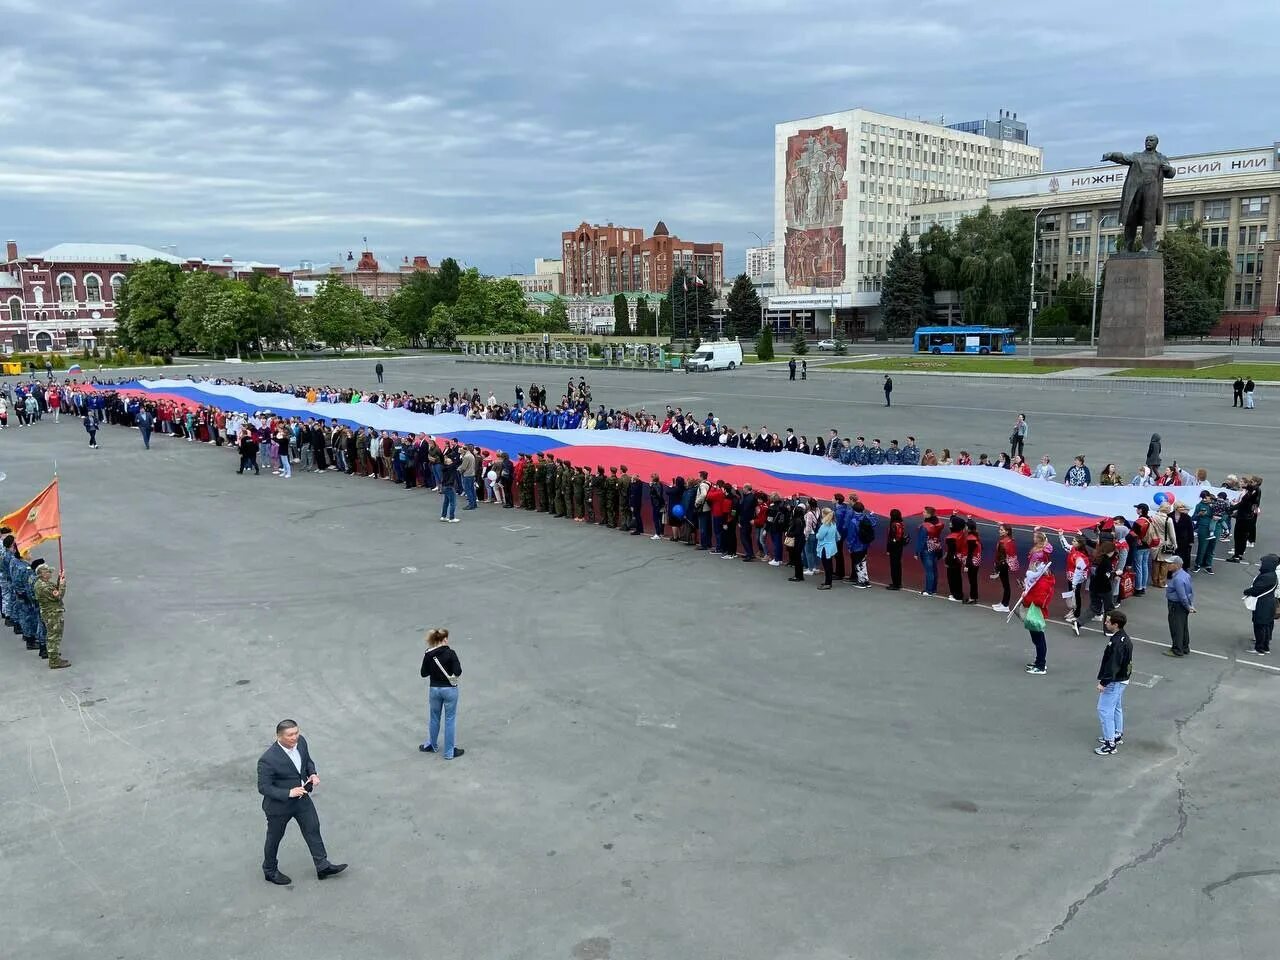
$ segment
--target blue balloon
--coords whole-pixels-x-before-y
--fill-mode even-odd
[[[671,508],[672,515],[677,519],[683,518],[685,510],[681,504],[676,504]]]
[[[1165,492],[1159,492],[1154,495],[1153,499],[1157,505],[1161,505],[1172,500],[1172,496]]]

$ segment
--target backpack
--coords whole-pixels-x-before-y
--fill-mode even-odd
[[[858,519],[857,528],[857,536],[859,541],[864,545],[869,545],[875,540],[875,527],[868,515],[864,514]]]
[[[1151,548],[1158,546],[1160,542],[1160,538],[1154,534],[1154,530],[1153,525],[1150,519],[1145,517],[1141,517],[1135,522],[1135,526],[1142,523],[1141,533],[1138,534],[1138,541],[1142,547]]]

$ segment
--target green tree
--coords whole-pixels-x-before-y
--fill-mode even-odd
[[[117,339],[122,346],[152,354],[170,356],[182,346],[182,339],[178,329],[177,309],[183,274],[178,266],[159,259],[136,264],[123,284],[117,307]]]
[[[451,307],[451,316],[461,334],[482,334],[487,333],[490,315],[490,300],[488,286],[485,278],[481,276],[476,268],[469,268],[459,276],[457,296]]]
[[[758,360],[765,361],[769,361],[773,360],[775,356],[772,326],[767,324],[760,331],[756,341],[756,354]]]
[[[890,337],[900,337],[925,324],[927,314],[924,296],[924,277],[920,259],[904,229],[892,253],[887,266],[882,288],[881,305],[884,329]]]
[[[1221,317],[1226,286],[1233,270],[1229,256],[1223,248],[1208,248],[1203,241],[1199,222],[1166,230],[1157,247],[1164,260],[1165,312],[1165,333],[1167,337],[1184,336],[1201,336],[1209,332]]]
[[[639,336],[651,337],[657,335],[656,323],[658,319],[649,305],[648,297],[641,294],[636,303],[636,328],[635,333]]]
[[[843,356],[847,355],[847,344],[845,340],[841,335],[837,334],[834,339],[833,354],[839,356]]]
[[[714,301],[708,286],[702,278],[689,274],[682,268],[677,268],[674,272],[668,291],[668,299],[671,304],[672,320],[672,333],[683,337],[696,335],[701,337],[702,325],[711,323]]]
[[[208,324],[209,302],[229,281],[218,274],[207,271],[196,271],[181,275],[180,295],[176,307],[179,334],[184,342],[197,345],[204,351],[213,351]]]
[[[388,301],[387,314],[392,328],[409,343],[417,345],[424,336],[437,300],[439,283],[437,274],[416,271]]]
[[[725,318],[726,331],[731,337],[748,338],[758,332],[761,325],[762,313],[761,303],[754,285],[745,272],[737,276],[726,298],[727,312]]]
[[[958,264],[956,276],[961,293],[966,323],[1000,326],[1021,324],[1026,315],[1029,293],[1026,279],[1029,275],[1032,239],[1032,217],[1028,212],[1009,208],[997,216],[985,205],[978,214],[961,220],[954,235],[953,256]]]
[[[241,343],[256,340],[271,309],[270,300],[262,293],[252,290],[246,283],[238,281],[225,281],[209,293],[203,305],[201,336],[199,341],[202,348],[213,354],[228,354],[234,349],[239,356]]]
[[[569,330],[569,321],[566,301],[558,296],[553,299],[545,319],[544,332],[564,332]]]
[[[808,352],[808,347],[806,338],[804,332],[801,327],[797,326],[794,335],[792,345],[792,353],[798,356],[805,356]]]
[[[1057,285],[1053,293],[1051,303],[1065,307],[1067,317],[1067,323],[1074,328],[1089,326],[1092,320],[1094,285],[1085,275],[1073,274],[1061,280]],[[1039,320],[1043,323],[1043,315]]]
[[[265,344],[290,346],[296,356],[298,344],[307,342],[308,333],[304,310],[296,295],[291,284],[279,277],[255,275],[250,282],[250,289],[262,295],[264,312],[258,341],[260,356],[263,352]]]
[[[435,276],[436,301],[451,306],[455,304],[459,294],[462,272],[456,260],[450,257],[442,260]]]
[[[345,285],[338,277],[326,277],[309,306],[308,311],[316,336],[332,348],[338,349],[349,344],[361,345],[378,332],[378,312],[360,290]]]
[[[955,258],[954,235],[948,230],[935,224],[921,235],[918,242],[918,253],[921,264],[923,280],[923,292],[926,304],[932,304],[934,293],[956,289],[958,266]]]
[[[616,293],[613,299],[613,310],[614,316],[612,336],[621,337],[629,336],[631,332],[627,298],[623,293]]]
[[[452,316],[452,307],[438,302],[433,310],[425,332],[425,337],[429,346],[440,346],[448,348],[452,347],[459,332],[458,327]]]
[[[671,298],[667,296],[660,301],[657,315],[658,327],[657,336],[671,337],[674,333],[674,323],[673,306]]]

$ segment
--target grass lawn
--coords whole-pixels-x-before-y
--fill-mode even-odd
[[[839,369],[884,371],[953,372],[995,374],[1017,374],[1040,375],[1070,368],[1071,364],[1034,366],[1030,358],[981,356],[912,355],[896,357],[885,357],[864,361],[849,361],[824,364],[819,369]]]
[[[1251,378],[1259,382],[1280,382],[1280,363],[1255,362],[1251,363],[1230,363],[1196,369],[1173,369],[1141,368],[1127,369],[1109,375],[1120,377],[1214,380],[1233,381],[1237,376],[1243,379]]]

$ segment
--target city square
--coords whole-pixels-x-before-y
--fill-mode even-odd
[[[870,955],[1074,956],[1107,948],[1117,922],[1167,956],[1194,956],[1226,937],[1251,954],[1274,936],[1267,903],[1265,731],[1274,720],[1275,669],[1245,657],[1249,624],[1237,598],[1250,570],[1228,566],[1198,589],[1193,658],[1169,661],[1161,597],[1125,602],[1136,647],[1130,725],[1121,758],[1094,758],[1093,683],[1102,637],[1051,626],[1049,676],[1024,677],[1025,631],[988,610],[881,591],[814,593],[764,565],[721,564],[680,546],[483,506],[455,527],[432,524],[440,495],[331,475],[238,477],[228,450],[157,436],[144,452],[137,430],[104,426],[95,452],[71,419],[7,433],[6,487],[39,485],[58,461],[74,606],[65,646],[74,670],[33,673],[28,652],[6,653],[6,894],[58,898],[57,914],[21,913],[9,925],[17,953],[62,956],[256,955],[261,940],[286,937],[314,956],[416,956],[422,942],[444,938],[482,956],[809,956]],[[1040,391],[1016,409],[997,398],[954,405],[946,377],[910,377],[886,411],[874,379],[833,371],[790,383],[781,364],[720,376],[593,372],[597,400],[630,409],[675,404],[736,420],[919,435],[923,444],[998,448],[1014,409],[1034,424],[1032,449],[1064,460],[1081,442],[1079,416],[1107,426],[1087,442],[1091,461],[1135,462],[1145,450],[1146,421],[1114,413],[1114,399]],[[282,715],[299,720],[324,781],[316,796],[330,849],[353,867],[331,886],[298,881],[275,903],[254,879],[260,825],[251,762]],[[416,751],[426,722],[416,666],[424,630],[447,624],[468,668],[458,722],[467,757],[450,766]],[[1183,401],[1162,423],[1167,451],[1217,472],[1242,468],[1234,439],[1244,413],[1208,399]],[[511,391],[531,369],[404,357],[384,364],[395,389]],[[246,366],[237,376],[375,386],[370,360]],[[1273,423],[1256,421],[1248,469],[1268,474]],[[303,871],[304,849],[286,837],[281,866]]]

